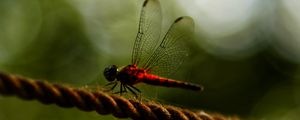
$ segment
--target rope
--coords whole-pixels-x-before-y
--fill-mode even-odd
[[[131,118],[137,120],[141,119],[146,120],[160,119],[167,120],[218,120],[235,119],[239,119],[236,117],[226,117],[220,114],[212,113],[207,113],[203,111],[193,111],[176,107],[170,106],[165,106],[154,103],[143,103],[133,100],[128,100],[122,96],[114,95],[109,94],[102,91],[96,91],[92,92],[88,90],[69,87],[57,84],[52,84],[46,81],[40,81],[14,75],[7,74],[0,72],[0,94],[9,96],[10,95],[15,95],[25,100],[37,100],[44,104],[55,104],[61,107],[66,108],[76,107],[83,111],[95,111],[102,115],[111,114],[118,118]]]

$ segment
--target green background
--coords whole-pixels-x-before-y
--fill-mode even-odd
[[[141,90],[144,101],[158,101],[163,104],[172,105],[193,109],[202,109],[229,115],[237,115],[244,118],[289,120],[298,118],[300,100],[299,67],[300,59],[298,50],[300,37],[298,36],[300,28],[299,15],[295,12],[300,3],[291,0],[286,3],[279,1],[256,2],[256,6],[251,13],[253,17],[245,18],[249,22],[241,24],[230,24],[240,28],[230,33],[217,31],[222,35],[217,36],[213,35],[215,29],[205,29],[205,23],[199,22],[198,18],[204,18],[208,16],[201,9],[191,7],[187,9],[193,10],[193,15],[185,11],[185,7],[171,0],[161,1],[163,16],[163,32],[165,32],[174,19],[182,15],[189,15],[195,19],[196,29],[194,40],[187,42],[190,49],[190,55],[174,76],[169,77],[201,84],[206,88],[203,92],[199,92],[145,85],[136,85]],[[120,66],[129,64],[131,59],[131,52],[138,25],[139,12],[143,1],[135,0],[88,0],[84,1],[78,0],[54,0],[50,1],[36,0],[27,1],[15,0],[0,0],[0,70],[42,80],[79,87],[86,86],[93,87],[104,86],[107,82],[102,75],[103,70],[107,65],[114,64]],[[51,120],[62,119],[66,120],[111,119],[117,119],[109,115],[103,116],[93,112],[82,112],[75,108],[69,109],[60,108],[54,105],[43,105],[36,101],[24,101],[15,97],[0,96],[0,120]],[[246,47],[239,44],[242,40],[249,40]],[[214,25],[221,29],[224,23]],[[220,6],[227,4],[222,2]]]

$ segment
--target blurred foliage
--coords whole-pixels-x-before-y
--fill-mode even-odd
[[[166,104],[170,104],[195,109],[202,109],[219,112],[225,114],[235,114],[246,118],[263,119],[298,119],[300,95],[299,80],[300,46],[299,42],[300,18],[299,9],[300,3],[295,0],[279,1],[271,1],[247,0],[243,2],[236,0],[230,0],[226,2],[203,0],[203,2],[178,0],[179,1],[167,0],[161,2],[163,17],[163,32],[167,29],[175,18],[185,14],[195,18],[196,28],[195,40],[187,42],[191,50],[189,58],[177,73],[171,78],[182,79],[205,85],[205,89],[202,93],[184,90],[144,85],[137,85],[143,92],[143,97],[147,100],[154,100]],[[129,64],[130,60],[133,41],[137,30],[139,13],[142,1],[134,0],[125,1],[121,0],[88,0],[84,1],[78,0],[54,0],[50,1],[34,0],[29,1],[13,0],[0,0],[0,70],[39,79],[46,79],[52,82],[66,84],[79,87],[88,85],[92,87],[106,84],[102,72],[105,66],[115,64],[120,66]],[[94,112],[88,113],[73,109],[63,109],[52,105],[46,106],[34,101],[26,102],[14,97],[0,97],[0,120],[9,120],[26,119],[31,120],[50,119],[115,119],[110,116],[99,116]]]

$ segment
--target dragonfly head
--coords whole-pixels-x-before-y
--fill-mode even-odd
[[[110,81],[110,82],[115,80],[118,72],[118,69],[116,65],[111,65],[107,67],[104,69],[104,75],[107,80]]]

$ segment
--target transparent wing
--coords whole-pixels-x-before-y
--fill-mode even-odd
[[[194,31],[194,23],[192,18],[190,17],[185,16],[177,19],[174,22],[171,26],[161,42],[154,52],[143,67],[144,68],[149,71],[149,73],[161,75],[166,77],[176,71],[181,64],[188,55],[188,49],[185,44],[186,41],[190,39]]]
[[[161,10],[159,2],[156,0],[145,0],[143,4],[142,9],[140,14],[140,18],[138,31],[134,45],[132,55],[132,64],[136,64],[139,66],[143,65],[149,57],[154,51],[157,45],[159,39],[161,28],[161,21],[162,17],[161,14]]]

